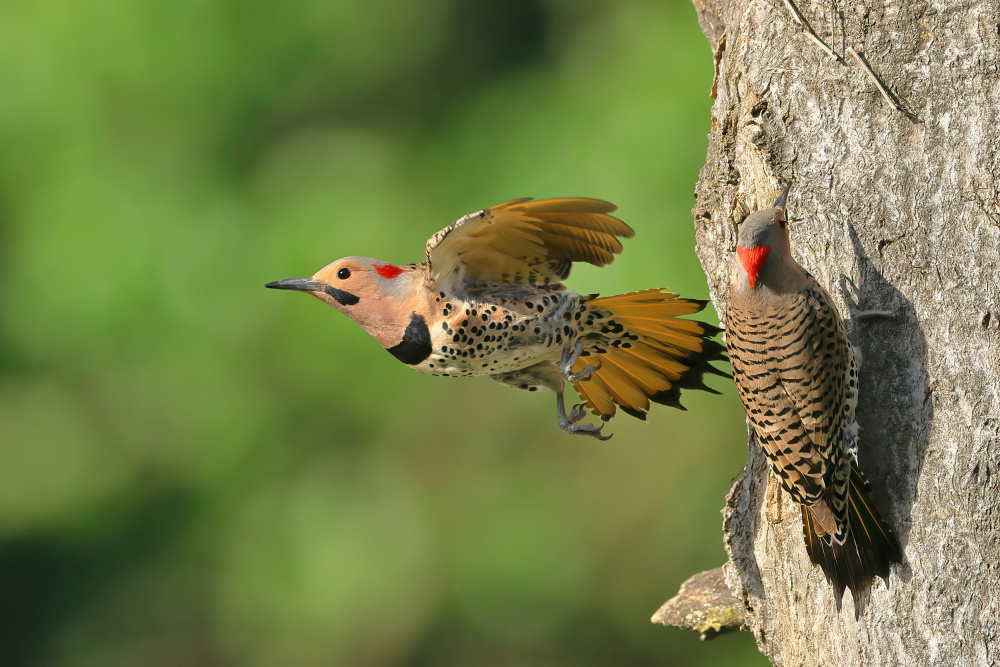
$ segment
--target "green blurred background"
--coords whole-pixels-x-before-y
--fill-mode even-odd
[[[552,397],[513,391],[484,379],[451,380],[420,375],[400,365],[349,320],[306,296],[264,290],[270,280],[307,275],[339,256],[361,253],[399,263],[421,259],[426,237],[465,213],[515,197],[590,196],[613,200],[638,234],[619,261],[604,269],[577,267],[571,289],[609,293],[659,286],[707,297],[694,246],[690,207],[709,127],[711,55],[691,5],[683,0],[610,3],[574,0],[293,0],[287,3],[240,0],[41,0],[0,5],[0,665],[766,665],[745,633],[702,644],[694,634],[652,625],[648,618],[688,575],[724,562],[719,508],[745,457],[742,411],[728,381],[710,378],[726,395],[688,394],[688,412],[655,409],[648,425],[620,415],[608,444],[559,432]]]

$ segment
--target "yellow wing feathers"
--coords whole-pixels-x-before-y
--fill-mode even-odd
[[[528,198],[514,200],[466,216],[434,235],[427,244],[426,253],[430,273],[440,290],[448,292],[462,281],[550,284],[559,282],[566,277],[573,262],[583,261],[599,266],[609,264],[623,248],[618,238],[630,238],[635,234],[629,226],[609,214],[617,208],[613,204],[597,199],[573,198],[534,200]]]

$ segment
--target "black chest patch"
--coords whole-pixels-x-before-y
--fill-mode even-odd
[[[419,364],[428,358],[432,352],[432,344],[429,330],[424,318],[416,313],[412,313],[410,321],[406,328],[401,342],[386,350],[405,364],[413,366]]]

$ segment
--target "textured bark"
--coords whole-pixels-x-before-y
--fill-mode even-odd
[[[699,631],[702,640],[709,640],[727,632],[742,629],[745,623],[742,613],[743,605],[735,598],[725,582],[726,574],[723,567],[696,574],[684,582],[676,596],[662,605],[652,618],[652,622],[667,626],[674,626],[682,629]]]
[[[960,2],[892,0],[881,3],[800,3],[803,16],[842,59],[836,60],[815,45],[782,0],[695,0],[701,25],[716,55],[718,73],[707,162],[699,180],[695,213],[699,253],[720,317],[725,318],[737,223],[752,209],[770,206],[782,177],[794,180],[788,207],[794,256],[835,296],[844,316],[859,310],[892,310],[895,316],[848,323],[852,341],[861,351],[860,462],[872,481],[876,503],[901,538],[906,562],[893,570],[889,588],[876,579],[868,611],[856,622],[848,592],[838,614],[829,583],[806,556],[799,512],[786,494],[767,490],[768,470],[762,451],[751,441],[749,464],[726,501],[727,581],[762,652],[778,665],[1000,665],[1000,303],[1000,3],[990,0]],[[885,84],[888,101],[871,76]]]

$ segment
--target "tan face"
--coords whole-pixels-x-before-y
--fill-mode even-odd
[[[398,343],[415,308],[419,305],[413,291],[423,285],[422,274],[410,267],[404,269],[380,260],[357,256],[341,258],[327,266],[308,279],[290,279],[269,283],[266,287],[307,292],[350,317],[388,348]]]
[[[333,262],[316,273],[311,279],[316,282],[324,283],[326,287],[319,290],[314,290],[313,294],[336,308],[345,312],[357,305],[363,296],[369,297],[378,292],[378,279],[373,264],[357,257],[348,257]]]
[[[350,315],[352,309],[364,299],[377,299],[381,296],[383,279],[379,272],[386,273],[385,262],[361,257],[348,257],[336,261],[320,270],[310,279],[289,279],[269,283],[266,287],[307,292],[326,302],[330,305]]]

